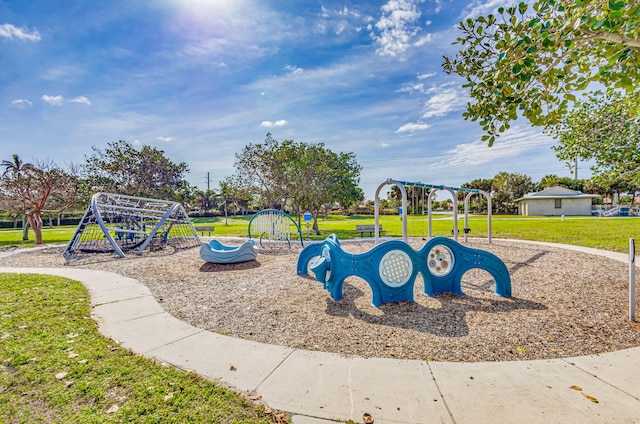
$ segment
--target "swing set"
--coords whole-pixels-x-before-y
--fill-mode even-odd
[[[452,232],[455,241],[458,241],[458,203],[457,192],[462,192],[466,193],[464,201],[464,241],[468,242],[468,234],[470,231],[468,220],[470,201],[474,195],[479,195],[484,196],[487,200],[487,216],[488,228],[487,233],[488,243],[491,244],[491,220],[492,212],[491,197],[486,191],[477,189],[456,188],[439,185],[426,184],[418,182],[414,182],[400,181],[389,178],[380,184],[375,193],[374,208],[375,224],[375,244],[379,243],[379,212],[380,206],[379,195],[382,188],[386,185],[397,185],[402,195],[402,205],[401,209],[402,221],[402,233],[403,241],[407,242],[407,209],[408,203],[406,187],[419,188],[423,188],[423,202],[425,197],[424,194],[428,188],[430,193],[426,196],[427,201],[428,215],[428,238],[432,239],[432,203],[437,191],[446,191],[450,193],[453,199],[453,228]],[[415,214],[416,202],[414,202],[412,212]],[[412,197],[415,201],[415,190]]]

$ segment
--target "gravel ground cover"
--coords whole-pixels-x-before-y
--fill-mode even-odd
[[[432,298],[422,294],[422,282],[419,276],[415,289],[415,302],[388,303],[378,308],[371,305],[371,290],[364,280],[352,276],[344,282],[344,300],[335,303],[317,280],[295,275],[299,249],[279,249],[259,254],[255,261],[231,265],[208,264],[200,258],[198,249],[178,251],[168,249],[120,259],[107,254],[90,255],[68,262],[62,256],[62,247],[18,253],[0,259],[1,266],[22,267],[82,267],[111,271],[137,279],[148,287],[164,308],[176,317],[197,327],[231,336],[295,348],[331,352],[346,356],[377,357],[439,361],[495,361],[557,358],[608,352],[640,345],[640,325],[628,321],[628,265],[607,258],[556,248],[508,241],[473,241],[465,245],[488,250],[501,258],[510,270],[513,298],[502,298],[494,295],[494,284],[489,274],[478,269],[464,274],[462,285],[465,296],[442,294]],[[342,241],[343,249],[353,253],[361,253],[373,247],[372,241]],[[423,239],[409,241],[416,250],[424,244]],[[220,239],[224,244],[240,244],[240,239]]]

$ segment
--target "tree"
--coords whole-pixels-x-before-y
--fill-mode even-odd
[[[223,204],[222,206],[224,211],[225,221],[225,225],[228,225],[228,208],[227,206],[229,202],[233,200],[233,179],[229,177],[219,183],[220,194]]]
[[[182,162],[177,164],[164,156],[164,152],[145,145],[138,150],[129,142],[121,140],[117,142],[110,142],[104,151],[95,146],[92,147],[93,154],[87,158],[84,167],[85,176],[95,191],[104,191],[135,196],[175,201],[184,201],[185,195],[190,200],[195,194],[184,177],[189,169],[186,163]]]
[[[475,179],[467,183],[462,184],[460,188],[475,189],[484,191],[491,196],[493,180],[492,179],[478,178],[480,179]],[[482,212],[487,210],[488,203],[484,196],[477,196],[478,205],[477,212]],[[458,202],[464,201],[467,193],[463,192],[458,192]],[[473,209],[472,205],[469,206]]]
[[[497,213],[515,213],[516,209],[515,200],[522,197],[535,189],[535,184],[533,184],[530,176],[516,173],[508,173],[503,171],[499,173],[493,178],[492,185],[492,206],[495,207]]]
[[[463,115],[467,119],[479,122],[486,134],[481,138],[491,146],[498,135],[509,128],[509,124],[521,114],[537,127],[557,123],[576,99],[575,92],[584,90],[593,82],[602,84],[610,88],[631,92],[640,82],[638,67],[640,60],[640,47],[638,18],[640,3],[634,0],[589,0],[570,2],[555,0],[536,0],[531,11],[527,3],[521,2],[516,6],[498,8],[497,15],[490,14],[461,22],[458,26],[464,35],[456,40],[463,48],[454,58],[444,57],[443,69],[448,73],[456,73],[467,80],[463,87],[468,89],[472,99]]]
[[[427,208],[427,199],[431,189],[423,187],[417,186],[406,185],[404,186],[407,198],[408,208],[407,213],[420,213]],[[402,195],[399,186],[396,185],[392,185],[388,194],[389,200],[393,201],[396,207],[401,207]]]
[[[608,181],[625,181],[636,190],[640,188],[640,118],[637,111],[640,104],[640,89],[624,96],[619,93],[604,93],[600,91],[590,93],[584,100],[577,102],[576,107],[556,124],[547,128],[547,132],[558,140],[558,146],[554,147],[559,159],[572,162],[576,159],[595,161],[595,165],[591,168],[595,178],[606,185]]]
[[[482,190],[488,193],[490,193],[492,189],[492,185],[493,179],[480,178],[479,179],[475,179],[467,183],[461,184],[461,188],[473,189]]]
[[[365,199],[364,191],[360,187],[356,186],[352,186],[352,190],[344,193],[345,195],[338,199],[337,200],[344,215],[349,215],[349,212],[352,207],[356,208],[359,203]]]
[[[237,154],[234,166],[236,170],[234,177],[235,187],[240,187],[252,192],[263,208],[282,208],[289,196],[290,182],[292,177],[290,165],[294,156],[295,147],[291,141],[277,142],[269,132],[263,144],[250,144],[244,147],[241,153]]]
[[[538,188],[540,190],[557,186],[579,191],[584,192],[585,180],[579,179],[575,179],[568,177],[559,177],[553,174],[543,176],[538,184]]]
[[[34,231],[36,244],[42,244],[42,230],[43,224],[42,215],[45,210],[51,210],[62,211],[75,203],[81,183],[74,166],[70,166],[68,170],[63,170],[50,161],[36,161],[34,165],[27,166],[18,161],[18,156],[14,155],[14,162],[3,161],[5,168],[0,185],[0,196],[3,204],[8,203],[14,205],[27,219],[29,224]]]
[[[354,153],[336,153],[326,148],[323,143],[311,144],[287,140],[280,142],[274,139],[271,134],[267,134],[265,142],[260,144],[248,144],[236,157],[234,165],[236,172],[229,182],[231,187],[242,189],[245,194],[251,193],[260,207],[283,209],[289,203],[298,215],[305,208],[314,214],[314,230],[319,233],[317,222],[317,216],[323,205],[334,202],[342,204],[353,204],[361,194],[357,189],[361,167],[357,163]]]
[[[23,172],[34,168],[34,165],[30,163],[25,163],[20,159],[18,154],[12,154],[12,160],[3,160],[0,166],[4,167],[4,171],[2,175],[4,178],[8,174],[14,175],[18,175]]]
[[[216,194],[213,190],[208,190],[204,191],[200,190],[197,193],[197,205],[201,211],[205,212],[209,211],[213,209],[217,206],[217,201]]]
[[[28,227],[25,222],[25,217],[22,213],[20,205],[14,202],[12,198],[2,193],[0,196],[0,209],[6,212],[13,220],[13,227],[17,228],[17,220],[20,215],[22,215],[23,225],[23,240],[28,240]],[[33,169],[33,164],[29,163],[25,163],[20,159],[18,154],[13,154],[11,160],[3,160],[0,164],[4,169],[2,176],[4,178],[8,176],[16,177],[24,171]]]
[[[311,144],[298,144],[298,157],[293,160],[292,168],[298,175],[295,185],[296,189],[292,194],[292,200],[298,209],[305,208],[313,214],[313,230],[319,235],[318,216],[324,204],[335,202],[342,204],[352,204],[360,198],[362,192],[357,186],[361,169],[353,153],[336,153],[326,148],[323,143]]]
[[[585,192],[590,193],[599,194],[606,197],[612,198],[616,196],[619,197],[623,193],[628,193],[632,198],[632,203],[635,198],[635,194],[638,190],[636,186],[631,186],[628,182],[620,180],[613,180],[611,179],[607,180],[592,178],[585,181],[584,186]]]

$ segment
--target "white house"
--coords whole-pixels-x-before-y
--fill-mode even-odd
[[[592,203],[592,199],[601,197],[598,195],[588,194],[562,187],[556,186],[545,189],[539,192],[530,193],[516,200],[519,207],[519,214],[528,216],[537,215],[547,216],[552,215],[591,215]]]

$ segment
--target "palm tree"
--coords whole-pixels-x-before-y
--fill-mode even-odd
[[[18,154],[12,154],[12,160],[3,160],[0,166],[4,167],[5,169],[2,175],[5,176],[9,173],[14,174],[18,174],[25,170],[34,169],[34,165],[30,163],[25,163],[20,159]]]

